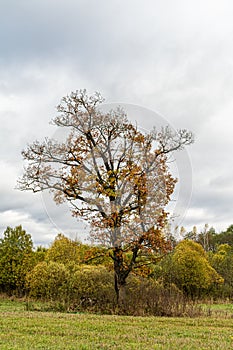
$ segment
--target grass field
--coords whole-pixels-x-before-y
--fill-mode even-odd
[[[233,349],[233,319],[228,312],[228,317],[190,318],[135,317],[82,314],[72,314],[30,311],[25,311],[25,303],[0,299],[0,350],[25,349],[84,349],[144,349],[142,350],[151,349],[196,349],[200,350],[205,349]]]

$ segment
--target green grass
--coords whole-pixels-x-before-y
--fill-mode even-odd
[[[27,311],[25,309],[24,303],[6,300],[0,300],[0,350],[27,349],[57,349],[80,349],[84,350],[105,349],[141,349],[145,350],[160,349],[196,349],[200,350],[209,349],[233,349],[233,320],[230,318],[172,318],[150,317],[135,317],[82,314],[73,314]]]
[[[201,304],[199,305],[202,306],[203,311],[210,316],[212,316],[218,318],[232,318],[233,320],[233,304],[229,303],[221,303],[217,304],[213,303]]]

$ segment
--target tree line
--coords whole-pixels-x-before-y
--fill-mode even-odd
[[[48,248],[40,246],[34,248],[31,236],[20,225],[14,228],[7,227],[0,241],[0,291],[9,295],[26,296],[34,300],[40,300],[50,302],[67,311],[77,311],[85,309],[96,310],[103,312],[112,312],[117,306],[114,284],[114,269],[112,265],[111,251],[105,247],[85,244],[59,234]],[[198,234],[192,238],[190,232],[180,241],[173,240],[172,250],[162,257],[155,251],[154,259],[149,262],[137,266],[129,277],[121,307],[127,313],[137,314],[141,309],[141,313],[162,314],[168,314],[174,312],[174,304],[177,309],[179,304],[188,298],[193,300],[207,298],[228,299],[233,297],[233,225],[219,234],[212,228]],[[208,248],[204,246],[203,234],[208,235]]]

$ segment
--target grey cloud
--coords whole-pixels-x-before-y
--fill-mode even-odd
[[[183,127],[193,130],[196,134],[196,143],[188,150],[193,166],[192,174],[193,178],[184,172],[184,187],[191,187],[193,181],[193,195],[190,207],[190,213],[184,221],[188,226],[209,221],[217,222],[222,227],[230,222],[233,193],[233,189],[227,181],[232,175],[231,159],[232,139],[232,122],[233,58],[232,39],[233,27],[231,14],[233,7],[230,1],[166,1],[112,1],[68,0],[64,3],[53,0],[49,1],[9,0],[1,3],[0,26],[1,53],[0,58],[0,117],[1,121],[0,140],[1,144],[0,153],[1,161],[13,166],[2,172],[0,189],[1,201],[0,213],[4,219],[4,225],[12,216],[12,222],[26,221],[31,230],[35,224],[36,229],[34,235],[48,241],[49,230],[55,234],[60,228],[74,234],[80,226],[71,218],[67,208],[47,205],[48,215],[36,196],[15,192],[12,185],[22,170],[21,149],[35,139],[53,135],[57,132],[48,123],[55,113],[55,107],[62,96],[73,90],[85,87],[91,92],[96,90],[102,92],[106,99],[106,103],[121,103],[143,106],[151,110],[159,111],[164,117],[165,124],[170,123],[176,128]],[[147,115],[135,114],[134,106],[132,119],[137,121],[138,125],[148,129],[159,122],[149,111]],[[39,230],[39,222],[44,229]],[[8,171],[12,172],[11,178]]]

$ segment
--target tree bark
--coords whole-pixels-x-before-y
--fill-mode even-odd
[[[126,280],[131,270],[130,270],[128,266],[126,267],[124,266],[124,262],[123,253],[122,249],[118,247],[115,247],[113,251],[114,267],[115,277],[114,275],[115,283],[115,288],[117,305],[121,307],[124,303],[125,299],[125,292]]]

